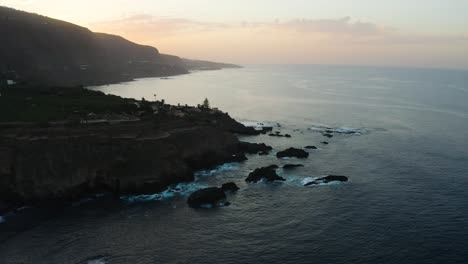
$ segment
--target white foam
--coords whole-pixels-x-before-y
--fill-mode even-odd
[[[339,181],[332,181],[327,183],[323,182],[320,182],[316,184],[313,184],[305,187],[323,186],[330,185],[335,185],[343,183]],[[308,183],[314,182],[316,180],[320,178],[325,177],[325,174],[324,176],[316,177],[307,177],[302,180],[302,186],[304,186]]]
[[[247,127],[261,128],[266,127],[278,127],[279,125],[279,123],[266,121],[245,121],[240,123]]]
[[[106,263],[104,259],[102,258],[99,259],[89,260],[88,259],[87,264],[104,264]]]
[[[21,211],[32,208],[33,207],[28,206],[25,206],[21,207],[15,210],[17,211]]]
[[[204,204],[200,205],[201,208],[210,209],[214,207],[212,204]]]
[[[122,196],[119,198],[130,203],[139,202],[143,202],[158,201],[165,200],[179,196],[186,196],[191,193],[197,190],[205,187],[206,186],[195,183],[181,183],[174,186],[170,187],[166,190],[162,192],[153,194],[145,195],[128,195]]]
[[[130,203],[139,202],[143,202],[158,201],[170,199],[179,196],[186,196],[197,190],[207,187],[203,185],[196,182],[198,180],[202,177],[212,176],[218,174],[222,172],[236,170],[239,168],[239,163],[227,163],[210,170],[205,170],[199,171],[195,173],[195,182],[190,183],[180,183],[174,186],[170,187],[164,191],[159,193],[144,195],[124,195],[119,198],[125,201]]]
[[[301,182],[302,184],[302,186],[308,183],[315,181],[315,180],[319,178],[317,177],[308,177],[304,178]]]
[[[341,127],[332,127],[327,125],[319,124],[313,124],[312,126],[308,128],[308,130],[321,133],[331,131],[331,133],[344,134],[349,134],[360,135],[366,132],[366,130],[362,128]]]
[[[285,178],[286,178],[285,184],[291,185],[299,187],[303,187],[308,183],[313,182],[320,178],[327,176],[325,175],[324,175],[316,177],[306,177],[295,175],[289,175],[285,176],[281,176]],[[306,187],[309,187],[319,186],[334,185],[340,184],[343,182],[336,181],[335,181],[327,183],[321,182],[317,184],[313,184]]]
[[[227,163],[210,170],[205,170],[199,171],[195,173],[195,178],[196,180],[202,177],[212,176],[226,171],[231,171],[239,169],[239,163]]]
[[[350,134],[361,134],[366,131],[365,130],[357,128],[341,127],[337,128],[333,130],[337,133]]]

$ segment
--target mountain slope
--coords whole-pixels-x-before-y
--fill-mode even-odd
[[[137,44],[118,36],[100,33],[93,33],[89,29],[66,22],[5,7],[0,7],[0,34],[3,38],[0,42],[0,79],[10,78],[37,83],[42,83],[50,85],[91,85],[104,84],[129,80],[136,78],[173,75],[188,73],[183,61],[179,57],[160,54],[156,48]]]
[[[183,63],[186,65],[187,69],[192,70],[218,70],[226,68],[242,68],[241,66],[233,64],[215,62],[200,60],[194,60],[190,59],[182,58]]]

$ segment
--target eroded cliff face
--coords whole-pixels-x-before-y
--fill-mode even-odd
[[[116,194],[137,193],[141,194],[156,193],[172,184],[193,180],[193,171],[218,165],[226,162],[244,160],[245,156],[241,153],[237,137],[229,132],[218,127],[202,126],[179,128],[163,133],[155,133],[151,136],[141,134],[138,127],[133,128],[129,126],[126,134],[114,135],[93,132],[76,135],[53,135],[11,139],[1,142],[0,157],[0,200],[9,203],[28,202],[49,199],[74,199],[85,193],[109,191]]]

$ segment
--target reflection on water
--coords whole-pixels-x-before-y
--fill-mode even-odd
[[[144,79],[133,82],[96,88],[108,93],[137,98],[164,98],[167,102],[196,105],[208,97],[211,103],[243,121],[277,124],[274,131],[291,134],[292,138],[274,138],[266,135],[241,138],[246,141],[263,142],[274,147],[271,156],[250,155],[248,161],[198,173],[196,183],[172,188],[151,201],[139,202],[123,200],[99,199],[69,208],[0,243],[0,263],[312,263],[466,263],[468,256],[466,251],[468,212],[466,187],[468,183],[467,101],[468,73],[453,71],[394,69],[359,67],[315,66],[253,66],[240,69],[196,73],[167,79]],[[193,186],[218,186],[227,182],[234,182],[242,189],[227,196],[231,206],[213,209],[194,210],[186,206],[186,196]],[[304,167],[277,172],[288,180],[283,183],[267,183],[247,184],[244,179],[256,168],[273,164],[281,165],[300,162]],[[306,160],[276,159],[274,153],[290,147],[313,146],[320,146]],[[329,174],[347,175],[350,182],[310,187],[303,187],[304,182]],[[24,209],[25,216],[7,218],[7,222],[0,225],[0,239],[11,233],[15,221],[30,221],[39,217]],[[329,129],[335,135],[326,139],[322,134]],[[329,145],[321,144],[325,139]]]

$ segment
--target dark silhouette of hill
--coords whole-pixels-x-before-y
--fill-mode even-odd
[[[241,66],[233,64],[214,62],[202,60],[195,60],[183,58],[182,59],[188,70],[218,70],[226,68],[242,68]]]
[[[17,80],[50,85],[72,86],[77,85],[97,85],[131,80],[137,78],[175,75],[189,73],[183,61],[175,56],[160,54],[156,48],[137,44],[129,41],[119,36],[93,32],[86,28],[62,21],[5,7],[0,7],[0,33],[2,37],[0,43],[0,79],[8,78]]]

